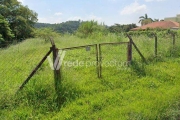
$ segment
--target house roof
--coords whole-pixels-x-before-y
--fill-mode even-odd
[[[149,23],[149,24],[139,27],[131,29],[132,30],[144,30],[148,28],[154,29],[155,28],[169,29],[174,27],[178,27],[179,29],[180,25],[178,22],[170,21],[159,21],[157,22]]]

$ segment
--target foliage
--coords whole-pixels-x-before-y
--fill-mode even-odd
[[[143,31],[144,30],[133,31],[129,31],[128,34],[133,36],[137,36],[146,35],[150,37],[153,37],[154,35],[155,34],[159,36],[160,37],[165,37],[169,36],[173,34],[178,35],[178,31],[167,29],[155,28],[157,29],[147,29]]]
[[[135,24],[130,24],[124,25],[116,24],[114,25],[113,25],[109,27],[108,28],[109,32],[114,33],[128,32],[133,28],[136,28],[138,26]]]
[[[162,120],[179,119],[180,110],[180,96],[179,92],[180,86],[180,73],[179,64],[180,66],[179,52],[180,48],[177,52],[177,56],[166,56],[170,53],[169,48],[172,45],[171,38],[166,38],[158,37],[159,45],[158,54],[165,58],[158,61],[154,60],[153,62],[146,64],[142,64],[136,51],[133,48],[133,65],[124,69],[117,69],[117,66],[107,67],[103,66],[102,71],[103,75],[101,79],[98,79],[96,75],[96,66],[90,67],[81,67],[83,66],[70,67],[65,71],[61,71],[63,76],[66,72],[68,79],[63,78],[62,83],[62,95],[65,99],[60,110],[56,107],[53,72],[49,67],[47,60],[37,73],[19,94],[14,95],[19,86],[25,79],[29,73],[39,62],[49,49],[51,45],[43,42],[42,40],[37,38],[33,39],[29,39],[19,44],[10,46],[9,48],[0,50],[0,70],[0,86],[0,119],[4,120],[19,119],[51,119],[58,120],[71,119],[76,120],[83,119],[110,119],[117,120],[121,119],[123,120],[132,119],[137,120],[141,119],[150,120]],[[107,34],[101,42],[91,38],[81,39],[75,36],[65,35],[55,39],[55,42],[58,48],[63,48],[105,42],[118,42],[118,36],[114,34]],[[144,56],[154,58],[153,54],[153,50],[154,43],[151,38],[142,35],[140,36],[132,36],[134,41]],[[82,60],[89,60],[92,56],[96,61],[94,50],[88,51],[82,49],[76,50],[67,50],[65,58],[67,60],[75,56]],[[126,51],[126,49],[115,46],[115,49],[111,49],[107,45],[105,50],[103,46],[102,48],[104,56],[103,60],[119,56],[126,59],[126,52],[122,56],[121,51]],[[87,56],[77,54],[79,51],[85,53]],[[122,35],[123,39],[121,40],[126,42],[129,40]],[[177,41],[177,47],[179,47],[179,41]],[[75,70],[75,74],[69,70]],[[166,53],[163,55],[160,53]]]
[[[0,44],[3,40],[4,42],[4,40],[1,34],[0,35]]]
[[[98,24],[98,22],[93,20],[90,21],[82,22],[77,31],[76,35],[82,38],[91,37],[93,36],[96,37],[96,35],[100,34],[101,35],[108,33],[107,32],[106,26],[103,24]]]
[[[180,28],[177,32],[177,35],[180,36]]]
[[[0,32],[4,32],[4,34],[1,33],[5,41],[12,40],[11,33],[11,31],[13,35],[14,33],[15,39],[18,39],[32,37],[34,23],[37,22],[37,13],[36,13],[28,8],[27,6],[23,6],[21,3],[16,0],[1,0],[0,3],[0,10],[1,22],[3,19],[5,20],[4,25],[5,23],[7,27],[9,27],[8,29],[4,29]],[[3,35],[6,33],[8,35]],[[9,31],[9,33],[6,32]],[[9,38],[6,37],[9,36]]]
[[[139,23],[141,23],[142,26],[153,22],[152,18],[149,18],[147,14],[144,15],[146,16],[141,16],[140,15],[139,20],[140,18]]]
[[[59,34],[52,29],[50,28],[43,28],[39,29],[36,29],[34,32],[36,37],[44,39],[46,41],[47,41],[51,38],[53,38],[53,39],[59,36]]]
[[[41,23],[36,23],[35,26],[37,28],[45,28],[46,27],[54,29],[56,32],[64,34],[65,33],[71,33],[71,34],[75,32],[77,30],[81,23],[81,21],[67,21],[65,22],[64,22],[56,24]]]
[[[0,16],[0,39],[1,37],[0,41],[5,41],[3,40],[10,41],[14,36],[12,33],[11,29],[10,29],[8,21],[6,21],[4,17],[1,15]]]

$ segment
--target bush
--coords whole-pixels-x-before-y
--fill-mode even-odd
[[[59,36],[60,35],[56,32],[52,30],[54,29],[48,28],[43,28],[41,29],[36,29],[35,32],[35,36],[43,39],[46,41],[47,41],[51,38],[54,38]]]
[[[103,35],[107,33],[106,31],[108,30],[106,29],[105,25],[101,24],[98,24],[98,22],[93,20],[91,21],[87,21],[82,23],[78,29],[76,33],[77,36],[83,38],[85,38],[99,35]]]

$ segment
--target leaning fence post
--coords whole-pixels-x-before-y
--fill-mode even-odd
[[[54,81],[55,89],[57,97],[57,103],[58,107],[60,107],[61,101],[62,100],[61,97],[60,92],[61,94],[61,82],[60,67],[60,63],[59,59],[60,61],[60,56],[58,54],[58,50],[55,45],[53,40],[51,38],[51,42],[52,46],[51,48],[53,53],[53,59],[54,73]]]
[[[39,63],[30,74],[27,78],[22,84],[17,92],[20,90],[22,90],[24,87],[34,75],[44,62],[48,56],[49,56],[52,51],[52,49],[49,50],[49,51],[43,58]]]

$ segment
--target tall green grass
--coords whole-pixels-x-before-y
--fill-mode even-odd
[[[118,66],[102,66],[102,78],[98,79],[96,71],[96,66],[78,66],[72,67],[62,66],[62,83],[61,94],[64,101],[59,110],[56,103],[56,97],[54,86],[53,71],[50,69],[48,61],[44,63],[37,73],[30,81],[22,91],[17,94],[15,94],[21,84],[26,78],[30,72],[42,58],[50,48],[51,44],[40,39],[29,39],[17,45],[13,45],[8,48],[0,50],[0,86],[0,119],[57,119],[61,120],[66,119],[119,119],[138,119],[177,119],[179,114],[179,100],[180,96],[179,91],[180,88],[179,75],[180,70],[178,66],[180,65],[179,52],[179,39],[177,39],[176,48],[172,49],[171,39],[159,38],[158,60],[154,60],[154,43],[153,38],[150,38],[141,36],[132,38],[142,53],[148,61],[148,64],[141,63],[141,59],[135,50],[133,48],[133,61],[131,67],[124,66],[118,69]],[[81,39],[75,36],[65,35],[55,39],[54,40],[58,48],[62,48],[85,45],[92,44],[98,44],[104,42],[113,42],[128,41],[127,37],[110,34],[106,36],[97,37],[97,39]],[[123,63],[126,59],[127,50],[125,45],[109,45],[102,47],[102,64],[107,61],[118,60]],[[92,47],[90,51],[86,51],[83,47],[82,49],[66,51],[64,61],[72,61],[79,60],[86,61],[92,61],[96,60],[95,55],[95,48]]]

